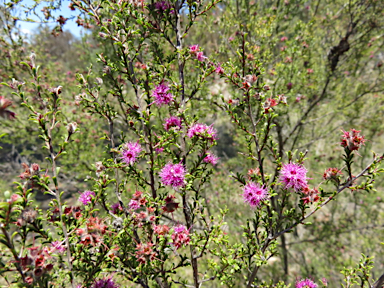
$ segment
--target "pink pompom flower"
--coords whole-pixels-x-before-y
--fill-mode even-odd
[[[172,116],[170,117],[165,119],[165,123],[163,125],[165,130],[168,131],[173,127],[175,127],[175,129],[179,129],[183,126],[181,126],[182,119],[178,117],[174,116]]]
[[[206,157],[202,160],[206,163],[209,163],[213,165],[216,165],[218,161],[219,158],[211,152],[209,151],[206,152]]]
[[[280,178],[279,176],[280,182],[284,185],[284,189],[288,189],[291,188],[295,190],[296,192],[300,192],[301,191],[308,186],[307,180],[308,178],[306,177],[307,169],[303,166],[298,164],[292,163],[287,163],[289,164],[284,164],[280,172]]]
[[[156,105],[159,107],[163,105],[167,105],[174,100],[174,96],[170,93],[167,92],[171,89],[168,86],[168,85],[162,83],[155,87],[154,91],[152,92],[152,96],[153,98],[154,96]]]
[[[364,144],[366,140],[364,137],[365,136],[360,135],[360,131],[353,129],[352,128],[349,132],[345,131],[343,131],[343,134],[341,140],[342,140],[340,144],[344,147],[349,149],[350,151],[357,150],[355,151],[359,150],[362,145],[364,145]]]
[[[190,240],[189,234],[189,230],[183,225],[180,224],[174,227],[174,232],[171,237],[173,241],[173,243],[171,243],[175,246],[176,250],[185,245],[188,245]]]
[[[169,163],[164,166],[159,175],[163,184],[167,186],[171,186],[175,188],[181,187],[185,185],[185,177],[186,171],[183,165],[181,164],[175,164]]]
[[[296,282],[296,286],[294,287],[299,288],[316,288],[319,286],[316,283],[309,279],[304,279]]]
[[[195,124],[191,126],[188,130],[187,135],[190,138],[197,137],[204,138],[208,139],[212,141],[217,139],[217,133],[216,129],[213,128],[213,125],[208,126],[205,124],[195,123]]]
[[[249,204],[252,208],[258,207],[262,201],[264,201],[269,198],[269,193],[266,188],[262,186],[259,183],[249,182],[243,187],[243,193],[242,195],[244,199],[244,202]]]
[[[102,279],[95,281],[95,283],[90,287],[93,288],[119,288],[120,286],[115,283],[114,282],[111,278],[106,278],[108,279]]]
[[[95,193],[92,191],[86,190],[88,191],[83,192],[79,197],[79,201],[82,202],[83,205],[89,205],[87,204],[91,203],[92,198],[95,197]]]
[[[133,165],[136,161],[139,154],[141,153],[142,149],[139,143],[135,142],[129,142],[124,144],[123,149],[121,155],[121,160],[127,165]]]

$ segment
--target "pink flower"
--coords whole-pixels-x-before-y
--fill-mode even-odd
[[[95,197],[95,193],[92,191],[86,190],[88,191],[83,192],[79,197],[79,201],[83,203],[83,205],[89,205],[87,204],[91,203],[92,198]]]
[[[307,181],[308,178],[306,176],[307,171],[306,168],[301,165],[292,163],[288,163],[290,164],[284,164],[280,172],[280,180],[284,185],[284,189],[292,188],[293,189],[297,192],[299,192],[308,186]]]
[[[243,188],[243,193],[242,195],[244,199],[244,202],[247,203],[253,208],[260,206],[260,203],[268,198],[269,194],[266,188],[262,187],[259,183],[249,182]]]
[[[178,249],[184,245],[188,245],[190,240],[189,233],[188,229],[183,225],[182,226],[181,224],[174,227],[174,232],[171,237],[173,241],[173,245],[174,245],[176,249]]]
[[[283,42],[288,40],[288,37],[284,36],[282,37],[281,37],[280,41]]]
[[[114,283],[114,281],[110,278],[106,279],[102,279],[95,281],[95,283],[90,287],[93,288],[119,288],[120,286]]]
[[[204,56],[203,52],[197,52],[196,55],[196,57],[198,61],[202,62],[206,59],[208,58],[205,56]]]
[[[170,118],[165,119],[164,128],[166,131],[170,131],[168,130],[173,127],[177,128],[181,128],[181,123],[182,119],[178,117],[174,116],[168,117]]]
[[[304,189],[303,188],[303,192],[306,196],[302,198],[304,204],[316,202],[319,200],[320,200],[319,192],[317,188],[309,189],[308,187]]]
[[[166,225],[153,225],[153,230],[155,234],[160,235],[165,235],[169,232],[170,228]]]
[[[175,164],[169,163],[164,166],[159,175],[163,184],[167,186],[171,186],[174,188],[181,187],[185,185],[185,176],[186,172],[184,166],[181,164]]]
[[[326,169],[323,175],[323,179],[326,180],[334,180],[338,181],[340,177],[342,174],[341,170],[340,170],[337,168],[330,168]]]
[[[155,9],[162,11],[164,11],[168,9],[171,9],[172,8],[171,4],[167,1],[159,1],[154,4],[155,5]]]
[[[218,64],[217,65],[215,69],[215,73],[220,74],[218,75],[224,74],[224,69],[220,66],[222,65]]]
[[[188,129],[187,136],[190,138],[192,138],[196,136],[199,137],[208,139],[212,141],[217,139],[216,133],[217,133],[215,129],[214,129],[212,125],[208,126],[204,124],[197,123],[192,126],[192,127]]]
[[[122,152],[121,159],[126,165],[133,165],[133,164],[140,153],[141,153],[142,149],[139,143],[135,142],[129,142],[124,144]]]
[[[303,279],[305,280],[301,280],[296,282],[296,286],[294,287],[299,288],[316,288],[319,286],[311,280],[309,279]]]
[[[52,247],[60,253],[62,253],[66,250],[64,246],[63,246],[61,242],[57,241],[55,241],[51,243]]]
[[[353,129],[351,129],[350,132],[343,131],[341,146],[342,146],[349,149],[351,151],[356,150],[357,152],[367,139],[363,138],[365,137],[360,135],[360,131]]]
[[[119,202],[112,204],[111,207],[112,210],[110,211],[114,214],[117,214],[119,210],[120,211],[122,211],[123,210]]]
[[[139,209],[140,207],[140,203],[137,201],[132,199],[129,204],[130,209],[135,210]]]
[[[206,163],[209,163],[213,165],[216,165],[218,161],[218,157],[213,154],[212,152],[208,151],[206,153],[206,157],[202,160]]]
[[[163,105],[167,105],[174,100],[174,96],[170,93],[167,92],[171,89],[165,84],[161,84],[157,86],[156,86],[152,94],[152,96],[153,98],[154,96],[156,105],[159,107]]]
[[[196,45],[192,45],[188,48],[190,48],[189,52],[194,55],[195,54],[199,51],[199,45],[195,44]]]
[[[159,154],[163,152],[164,150],[164,148],[162,147],[156,147],[155,150],[156,153]]]

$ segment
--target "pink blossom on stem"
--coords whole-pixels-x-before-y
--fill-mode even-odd
[[[303,189],[303,192],[306,196],[302,198],[304,204],[312,203],[316,202],[321,199],[320,198],[318,189],[314,188],[313,189],[309,189],[309,187],[305,187],[307,188]]]
[[[119,202],[112,204],[111,207],[112,210],[110,211],[114,214],[116,214],[120,211],[124,211],[123,210]]]
[[[59,253],[63,253],[66,249],[65,246],[63,246],[61,242],[57,241],[55,241],[51,243],[53,249],[59,252]]]
[[[167,186],[171,186],[175,188],[181,187],[185,185],[185,176],[186,172],[184,166],[181,164],[175,164],[169,163],[164,166],[159,175],[163,184]]]
[[[154,91],[152,92],[152,96],[153,98],[154,96],[156,105],[159,107],[163,105],[167,105],[174,100],[174,96],[170,93],[167,92],[171,89],[165,84],[159,84],[159,85],[155,87]]]
[[[205,56],[204,56],[203,52],[197,52],[196,55],[196,57],[198,61],[202,62],[206,59],[208,58]]]
[[[174,227],[174,232],[171,237],[173,241],[173,243],[171,243],[175,246],[176,250],[185,245],[188,245],[190,240],[189,233],[188,229],[183,225],[182,226],[181,224]]]
[[[190,138],[192,138],[196,136],[199,137],[208,139],[212,141],[217,139],[217,133],[216,129],[214,129],[212,125],[208,126],[204,124],[196,123],[188,129],[187,136]]]
[[[360,135],[360,131],[353,129],[352,128],[349,132],[345,131],[343,131],[343,134],[341,140],[342,140],[340,144],[344,147],[347,148],[351,151],[356,150],[356,151],[359,150],[366,140],[364,137],[365,136]]]
[[[164,148],[162,147],[156,147],[155,150],[156,153],[159,154],[163,152],[164,150]]]
[[[306,177],[307,169],[303,166],[298,164],[292,163],[288,163],[290,164],[284,164],[280,172],[280,178],[279,176],[280,182],[284,185],[284,189],[288,189],[291,188],[295,190],[297,192],[299,192],[308,186],[307,181],[308,178]]]
[[[208,151],[206,153],[206,157],[202,160],[206,163],[209,163],[213,165],[216,165],[218,161],[218,157],[213,154],[212,152]]]
[[[91,203],[92,198],[95,197],[95,193],[92,191],[87,190],[87,191],[84,192],[80,195],[78,200],[84,205],[89,205],[87,204]]]
[[[193,45],[192,45],[188,48],[190,48],[189,52],[194,55],[195,54],[198,52],[199,52],[199,45],[195,44]]]
[[[253,208],[260,206],[260,203],[268,199],[269,194],[266,188],[265,188],[258,183],[250,182],[248,182],[243,188],[243,193],[242,195],[244,199],[244,202],[247,203]]]
[[[93,288],[119,288],[120,286],[114,283],[114,281],[110,278],[106,278],[108,279],[102,279],[95,281],[95,283],[90,287]]]
[[[340,170],[337,168],[330,168],[326,169],[323,175],[323,179],[326,180],[338,180],[342,174],[341,170]]]
[[[220,66],[222,65],[218,64],[217,65],[215,69],[215,73],[220,74],[218,75],[224,74],[224,69]]]
[[[309,279],[304,279],[296,282],[296,286],[294,287],[299,288],[316,288],[319,286],[316,283]]]
[[[181,125],[182,119],[178,117],[174,116],[172,116],[170,117],[165,119],[165,123],[163,125],[165,130],[168,131],[173,127],[180,129],[182,127]]]
[[[122,152],[121,159],[126,165],[133,165],[136,160],[136,159],[140,153],[141,153],[142,149],[139,143],[135,142],[129,142],[124,144]]]
[[[137,201],[132,199],[129,204],[130,209],[135,210],[139,209],[140,207],[140,203]]]

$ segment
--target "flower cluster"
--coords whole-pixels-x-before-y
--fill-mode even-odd
[[[92,288],[119,288],[120,286],[114,283],[114,281],[110,278],[106,279],[100,279],[96,281],[95,282],[91,287]]]
[[[185,176],[186,172],[184,166],[181,164],[175,164],[169,163],[164,166],[159,175],[161,179],[162,184],[166,186],[171,186],[175,188],[181,187],[185,185]]]
[[[296,192],[299,192],[304,189],[308,186],[307,181],[308,178],[306,177],[307,169],[301,165],[293,163],[288,163],[290,164],[284,164],[280,172],[280,176],[279,178],[281,182],[284,186],[284,190],[285,189],[293,188]]]
[[[195,44],[190,46],[190,51],[189,49],[190,54],[195,55],[197,60],[201,62],[202,62],[206,59],[207,59],[206,55],[205,57],[202,51],[200,51],[199,45]]]
[[[163,211],[167,213],[172,213],[177,209],[179,208],[179,203],[174,201],[176,197],[174,195],[170,195],[165,198],[165,204],[162,208]]]
[[[183,126],[181,126],[182,119],[178,117],[174,116],[172,116],[166,119],[165,120],[164,126],[163,124],[165,130],[168,131],[173,127],[175,127],[175,129],[179,129]]]
[[[197,124],[192,125],[188,130],[187,135],[189,138],[198,137],[204,138],[212,141],[217,139],[217,133],[216,129],[213,128],[213,125],[208,126],[205,124],[195,123]]]
[[[309,279],[302,279],[304,280],[297,281],[295,287],[298,288],[316,288],[319,286],[316,283]]]
[[[139,154],[141,153],[142,149],[139,143],[135,142],[129,142],[124,144],[123,149],[121,153],[121,160],[127,165],[133,165],[136,161]]]
[[[349,149],[350,151],[357,150],[355,151],[359,150],[366,140],[364,137],[365,136],[360,135],[360,131],[353,129],[351,129],[350,132],[344,131],[341,139],[341,146],[342,146]]]
[[[135,210],[139,209],[140,207],[145,205],[147,203],[147,199],[146,201],[145,197],[142,197],[142,192],[140,191],[136,191],[133,197],[130,201],[129,205],[130,209]]]
[[[166,225],[162,225],[158,224],[160,225],[153,225],[153,230],[155,234],[160,235],[165,235],[169,232],[170,228]]]
[[[209,163],[213,165],[216,165],[218,161],[219,158],[212,153],[213,152],[207,151],[206,153],[206,157],[202,160],[206,163]]]
[[[267,115],[268,114],[270,109],[275,106],[279,104],[278,103],[275,99],[271,98],[270,98],[266,99],[266,100],[263,105],[264,111]]]
[[[323,179],[326,180],[330,180],[339,181],[339,179],[342,174],[341,170],[340,170],[336,168],[327,168],[323,175]]]
[[[310,189],[307,186],[304,190],[303,188],[303,192],[306,196],[302,198],[304,204],[316,202],[319,200],[320,200],[319,192],[316,188]]]
[[[104,223],[103,225],[103,220],[98,218],[99,217],[90,217],[87,222],[86,224],[86,228],[79,228],[76,230],[76,234],[81,237],[80,243],[84,245],[88,245],[97,246],[104,242],[101,235],[105,235],[107,227]]]
[[[44,274],[52,270],[54,265],[48,262],[50,257],[48,249],[40,247],[32,247],[28,249],[28,254],[20,258],[20,265],[21,269],[25,271],[24,273],[28,271],[33,271],[32,275],[25,278],[26,283],[31,284],[35,281],[33,280],[40,277]]]
[[[244,202],[249,204],[250,206],[254,208],[259,206],[261,202],[267,199],[269,195],[269,194],[266,188],[262,187],[259,183],[249,182],[243,188],[243,193],[242,195],[244,199]]]
[[[178,249],[184,245],[188,245],[190,240],[189,233],[188,229],[184,226],[180,224],[174,227],[174,232],[171,237],[173,241],[173,244],[176,249]]]
[[[148,259],[151,261],[153,261],[157,255],[156,252],[154,252],[152,248],[154,244],[150,242],[142,244],[144,243],[137,244],[136,249],[136,258],[140,263],[145,264]]]
[[[156,9],[162,12],[164,11],[172,8],[171,4],[167,1],[159,1],[154,4],[155,8]],[[173,10],[172,12],[174,12]]]
[[[111,209],[110,211],[114,214],[116,214],[122,211],[123,211],[123,209],[120,204],[121,203],[117,202],[111,205]]]
[[[89,205],[87,204],[91,203],[92,198],[96,197],[95,196],[95,193],[92,191],[86,190],[88,191],[83,192],[79,197],[78,200],[84,205]]]
[[[60,253],[62,253],[66,250],[65,246],[62,245],[62,242],[56,241],[55,241],[51,243],[52,247],[51,252],[58,251]]]
[[[153,98],[154,96],[156,105],[159,107],[163,105],[168,105],[174,98],[174,96],[170,93],[167,92],[171,89],[165,84],[158,84],[160,85],[156,86],[152,94],[152,96]]]

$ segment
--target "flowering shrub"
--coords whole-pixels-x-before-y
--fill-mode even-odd
[[[320,173],[310,164],[314,153],[303,135],[312,129],[308,117],[318,116],[314,110],[328,95],[342,58],[349,49],[348,38],[355,37],[355,22],[350,23],[346,36],[329,51],[323,74],[314,68],[308,48],[312,45],[309,28],[298,22],[290,37],[281,35],[278,21],[292,16],[291,23],[300,17],[307,20],[310,8],[302,7],[289,14],[289,0],[274,8],[261,7],[266,14],[255,20],[257,4],[237,4],[237,19],[248,19],[230,27],[226,18],[235,10],[232,2],[206,1],[117,1],[71,1],[71,7],[88,16],[78,19],[78,25],[92,29],[99,44],[96,65],[76,74],[78,92],[73,97],[66,95],[68,87],[46,83],[44,67],[35,53],[23,58],[24,79],[3,82],[14,102],[0,95],[0,116],[11,128],[19,117],[28,113],[29,123],[26,127],[37,138],[47,160],[37,164],[24,164],[20,180],[0,204],[1,252],[1,274],[8,285],[30,287],[125,287],[133,285],[144,287],[202,286],[289,287],[293,279],[269,279],[265,271],[274,257],[282,253],[284,277],[289,276],[286,235],[313,218],[348,191],[374,191],[374,181],[382,171],[379,166],[384,157],[374,154],[368,163],[363,146],[369,143],[355,128],[334,138],[336,160]],[[210,20],[225,31],[232,31],[216,51],[195,42],[194,28]],[[76,173],[71,169],[85,158],[86,184],[77,200],[83,205],[76,206],[63,186],[64,179],[75,179]],[[357,268],[343,270],[347,287],[357,283],[370,285],[371,258],[363,256]],[[380,13],[381,9],[361,2],[356,9],[360,22],[372,24],[360,28],[368,34],[379,25],[363,15]],[[230,128],[236,137],[234,154],[241,159],[234,166],[222,147],[230,146],[230,139],[224,140],[226,127],[219,120],[232,121]],[[234,209],[240,221],[234,238],[227,222]],[[39,193],[49,195],[47,207],[37,206],[34,197]],[[318,287],[314,280],[299,278],[295,287]],[[224,191],[233,189],[237,191],[225,202],[220,201]],[[210,90],[217,83],[225,85],[224,91],[215,93]],[[355,165],[353,157],[362,157],[364,165]],[[57,19],[60,28],[67,21],[62,17]],[[325,84],[321,89],[314,89],[317,81]],[[22,113],[8,110],[14,104]],[[298,57],[304,62],[292,67]],[[226,188],[229,175],[234,182]],[[202,20],[210,15],[220,19]],[[47,7],[44,12],[49,20],[50,14]],[[344,147],[342,162],[340,152]]]

